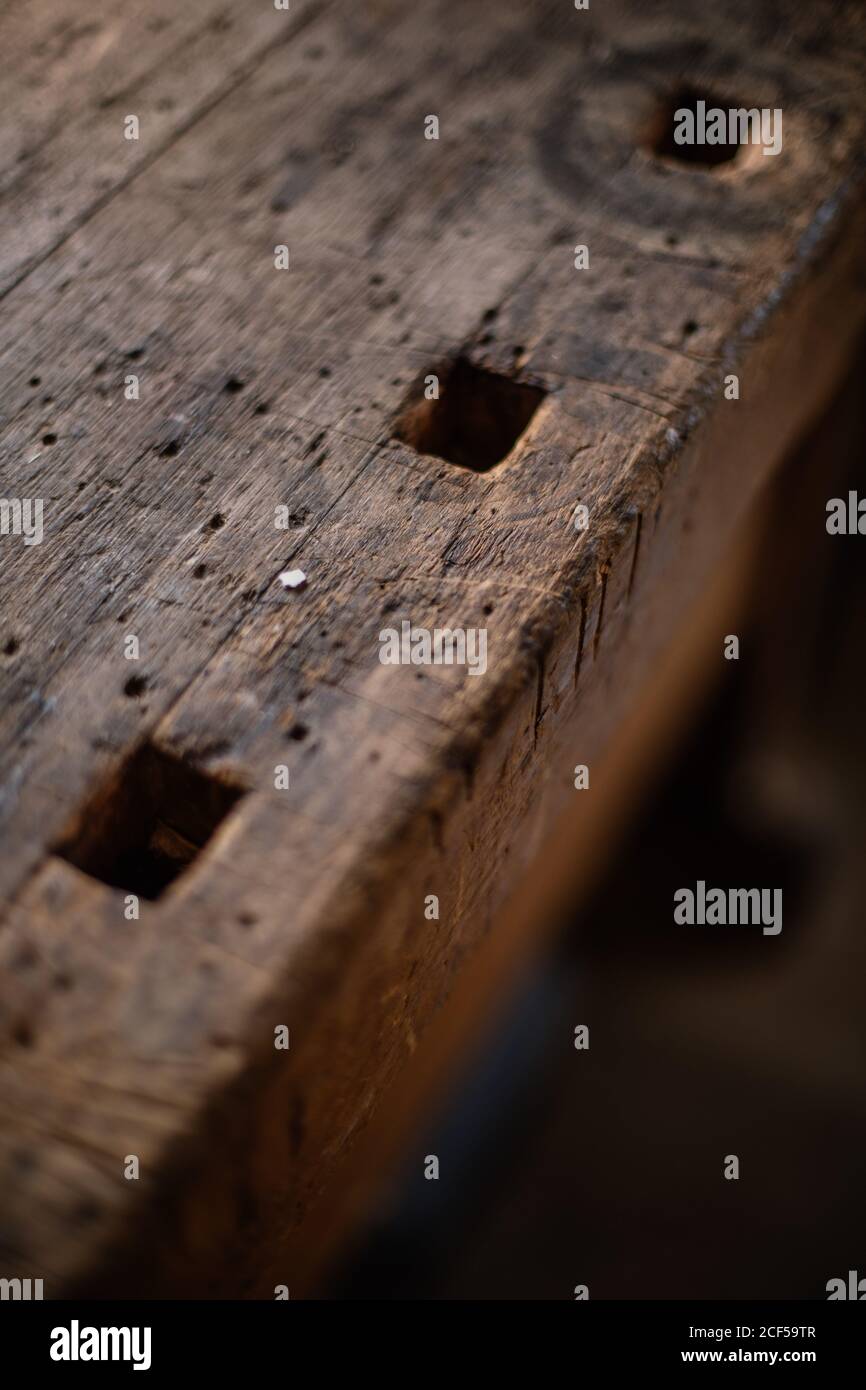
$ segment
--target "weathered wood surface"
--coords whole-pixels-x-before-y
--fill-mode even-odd
[[[293,7],[281,15],[254,4],[141,7],[121,20],[91,0],[76,6],[77,46],[41,105],[28,84],[37,44],[57,43],[57,7],[12,5],[5,93],[24,118],[18,173],[9,181],[1,343],[3,497],[45,497],[45,543],[1,537],[2,824],[0,1250],[3,1273],[44,1277],[49,1294],[71,1288],[171,1295],[263,1292],[292,1236],[406,1064],[469,956],[574,800],[573,765],[602,760],[684,617],[746,520],[769,470],[830,395],[866,310],[862,245],[863,25],[857,6],[810,6],[777,19],[775,8],[609,5],[578,13],[560,2]],[[134,923],[123,918],[124,892],[94,880],[57,855],[144,742],[247,791],[191,868]],[[419,453],[393,433],[421,377],[459,356],[548,392],[514,454],[485,475]],[[684,81],[740,104],[784,108],[784,153],[707,170],[658,160],[645,145],[661,106]],[[404,618],[428,626],[487,627],[488,672],[380,665],[377,633]],[[276,575],[299,566],[308,586],[285,591]],[[122,140],[125,114],[141,116],[139,144]],[[722,380],[740,374],[741,399],[723,400]],[[274,1026],[291,1028],[291,1051],[274,1051]],[[578,501],[591,511],[586,534],[570,526]],[[424,921],[427,893],[440,896],[440,921]],[[440,116],[440,140],[423,139],[426,114]],[[123,1179],[127,1154],[141,1159],[140,1182]],[[141,400],[123,399],[128,373],[140,376]],[[139,636],[141,661],[123,659],[128,633]],[[590,247],[590,269],[574,270],[575,244]],[[290,767],[290,790],[274,790],[275,765]],[[291,510],[291,531],[274,529],[279,504]],[[290,247],[290,270],[273,267],[278,244]]]

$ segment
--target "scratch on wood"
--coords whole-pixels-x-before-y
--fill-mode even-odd
[[[638,562],[641,538],[642,522],[642,513],[638,513],[636,522],[635,537],[633,553],[628,586],[627,597],[631,598],[633,588],[635,580]]]
[[[533,728],[533,746],[537,746],[539,728],[543,715],[544,682],[545,670],[545,657],[543,653],[539,659],[537,677],[537,686]]]
[[[576,690],[578,683],[580,674],[582,659],[586,626],[587,607],[586,598],[582,595],[580,600],[581,608],[577,651],[574,665],[573,686]]]
[[[600,575],[601,592],[600,596],[598,618],[593,641],[593,658],[597,657],[598,650],[603,628],[605,601],[608,578],[610,567],[606,562],[601,568]]]

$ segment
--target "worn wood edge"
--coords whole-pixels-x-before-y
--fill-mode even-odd
[[[411,1061],[393,1085],[353,1151],[341,1156],[324,1198],[312,1204],[285,1252],[273,1252],[258,1283],[266,1294],[269,1279],[290,1279],[295,1297],[316,1297],[344,1247],[375,1211],[411,1146],[421,1138],[454,1076],[496,1021],[497,1011],[521,975],[555,935],[565,915],[574,916],[616,856],[625,833],[701,703],[723,676],[718,659],[718,632],[735,631],[745,612],[766,517],[765,499],[760,498],[747,523],[661,659],[624,720],[616,739],[593,769],[595,787],[591,802],[581,801],[561,814],[499,912],[493,929],[479,944]]]

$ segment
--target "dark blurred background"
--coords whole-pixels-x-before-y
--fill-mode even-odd
[[[767,500],[766,529],[738,661],[721,662],[715,690],[682,740],[662,786],[639,808],[605,878],[562,928],[488,1029],[444,1103],[417,1137],[380,1205],[322,1294],[328,1298],[571,1299],[576,1284],[587,1284],[591,1299],[824,1299],[828,1279],[865,1271],[866,1069],[866,836],[866,538],[826,534],[826,502],[854,488],[866,495],[866,355],[862,350],[849,381],[828,414],[776,476]],[[702,877],[709,885],[782,887],[785,925],[777,938],[748,927],[680,927],[672,922],[673,891]],[[576,1025],[590,1026],[590,1050],[574,1050]],[[727,1154],[740,1157],[740,1180],[722,1177]],[[440,1158],[439,1181],[424,1178],[426,1154]]]

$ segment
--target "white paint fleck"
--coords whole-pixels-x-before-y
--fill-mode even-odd
[[[296,589],[304,587],[307,581],[307,576],[302,570],[297,569],[281,572],[278,577],[279,581],[285,588]]]

